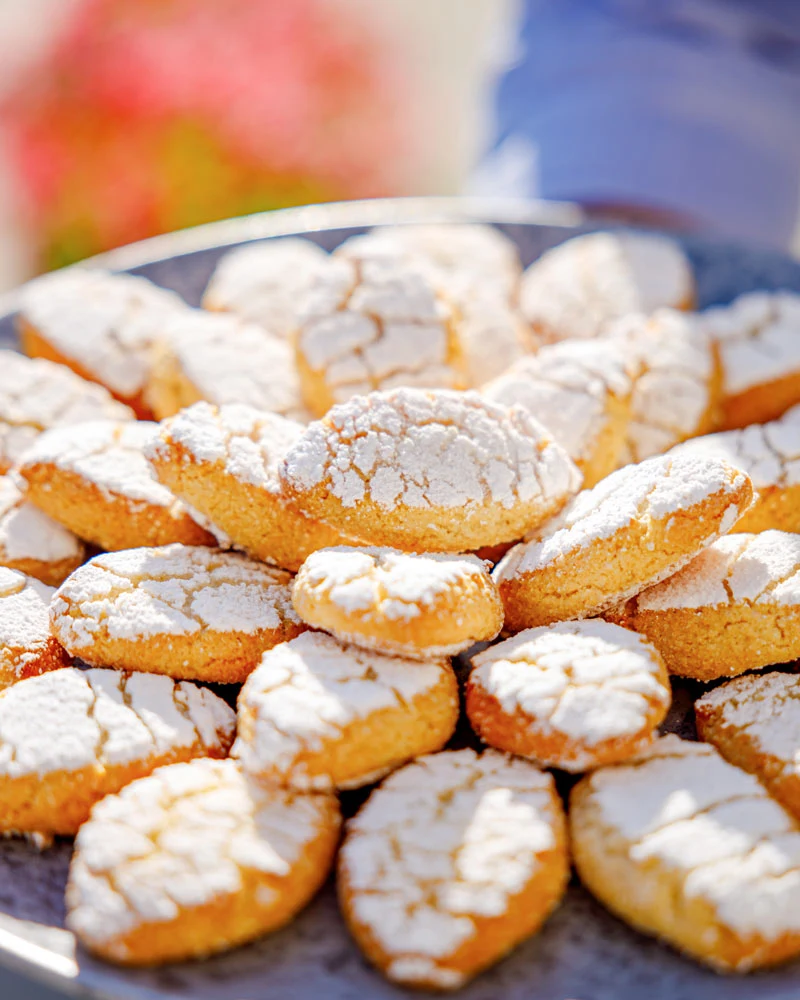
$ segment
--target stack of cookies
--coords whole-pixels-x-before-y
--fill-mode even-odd
[[[113,962],[140,966],[206,956],[251,940],[291,922],[334,870],[343,917],[365,957],[395,983],[441,990],[458,988],[538,930],[563,897],[573,864],[586,888],[623,920],[719,970],[745,971],[800,955],[800,676],[785,670],[753,673],[800,658],[800,295],[762,291],[696,314],[692,267],[678,245],[662,236],[602,232],[568,240],[523,270],[514,245],[491,226],[386,227],[349,240],[331,254],[296,238],[251,245],[222,257],[198,310],[142,278],[72,268],[23,288],[17,327],[29,358],[3,351],[0,366],[0,833],[76,837],[67,893],[67,922],[85,948]],[[672,676],[695,681],[698,743],[660,734],[672,702]]]

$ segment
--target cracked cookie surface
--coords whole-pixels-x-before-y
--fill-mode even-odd
[[[730,530],[752,499],[752,484],[744,473],[715,456],[674,455],[657,457],[619,469],[590,490],[581,493],[531,540],[513,547],[492,572],[505,606],[507,631],[515,631],[562,620],[592,617],[675,573],[705,547]]]
[[[515,539],[558,511],[579,486],[580,474],[563,449],[537,421],[519,407],[510,410],[482,399],[477,393],[401,389],[355,398],[332,409],[325,418],[310,425],[286,455],[279,472],[284,491],[305,512],[369,542],[414,551],[463,551]]]
[[[233,753],[240,758],[246,771],[262,780],[275,781],[302,789],[356,788],[369,783],[415,756],[440,749],[453,733],[459,712],[456,678],[448,661],[441,658],[420,662],[370,651],[342,643],[327,634],[309,632],[264,654],[259,665],[246,681],[238,700],[239,730]]]
[[[335,797],[327,795],[299,795],[248,780],[234,762],[205,759],[163,767],[100,802],[77,836],[67,890],[67,924],[85,947],[107,959],[127,965],[152,965],[218,953],[272,931],[289,922],[325,882],[338,841],[341,815]]]
[[[2,831],[71,835],[86,821],[95,802],[163,764],[203,756],[226,756],[234,736],[235,714],[222,700],[208,690],[187,682],[177,683],[168,678],[108,670],[67,667],[21,681],[0,693],[0,823]]]
[[[582,780],[572,791],[569,810],[573,856],[581,880],[604,905],[638,930],[654,935],[718,970],[743,972],[784,961],[800,953],[800,831],[789,815],[752,776],[726,762],[711,745],[686,742],[671,734],[661,739],[635,762],[599,770]]]
[[[50,631],[48,609],[54,589],[15,571],[0,567],[0,690],[26,678],[70,665],[70,658]]]
[[[491,640],[499,633],[503,619],[502,602],[482,560],[470,555],[412,554],[386,548],[339,547],[320,550],[310,555],[299,571],[292,588],[292,599],[299,616],[312,627],[324,629],[340,639],[380,651],[418,658],[455,655],[479,641]]]
[[[338,892],[346,922],[366,957],[390,979],[406,985],[447,990],[459,987],[536,931],[557,905],[566,887],[569,867],[563,810],[551,776],[526,762],[490,750],[479,756],[471,749],[423,756],[386,779],[348,825],[338,864]]]
[[[475,732],[489,745],[533,760],[544,766],[578,772],[621,761],[639,752],[651,742],[656,728],[663,720],[672,700],[667,671],[657,650],[635,633],[600,620],[568,622],[527,630],[474,656],[467,687],[466,712]]]
[[[95,665],[167,674],[172,677],[224,683],[241,683],[258,662],[263,651],[300,633],[304,628],[291,605],[290,574],[232,553],[201,547],[175,545],[158,548],[140,548],[97,556],[67,579],[55,595],[51,607],[51,624],[54,633],[71,653]]]

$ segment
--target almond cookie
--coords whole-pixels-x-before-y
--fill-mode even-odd
[[[315,628],[323,629],[346,641],[377,650],[414,658],[455,655],[477,642],[495,638],[503,624],[503,605],[484,563],[473,555],[411,554],[387,548],[341,547],[320,550],[310,555],[299,571],[291,589],[294,606],[301,619]]]
[[[482,399],[477,393],[401,389],[355,398],[334,408],[324,420],[313,423],[287,453],[279,472],[286,495],[306,513],[369,542],[414,551],[464,551],[519,538],[558,511],[580,485],[580,475],[572,461],[541,424],[520,408],[507,409]]]
[[[238,700],[239,731],[233,753],[240,758],[246,771],[259,779],[307,789],[357,788],[370,783],[414,757],[442,748],[454,731],[459,711],[457,684],[453,671],[446,659],[431,659],[422,663],[349,646],[326,634],[309,632],[266,653],[243,687]]]
[[[50,632],[48,608],[54,590],[38,581],[0,566],[0,689],[6,688],[20,680],[69,665],[71,659]]]
[[[592,233],[572,238],[545,253],[528,268],[522,278],[520,300],[523,313],[532,325],[534,332],[546,341],[595,337],[603,332],[609,321],[630,313],[650,313],[661,307],[691,309],[694,302],[694,282],[690,263],[678,244],[667,237],[636,232],[620,231]]]
[[[376,789],[348,826],[338,863],[338,888],[341,907],[350,931],[367,958],[390,979],[408,986],[447,990],[460,987],[536,931],[560,901],[570,874],[563,808],[551,776],[527,763],[490,750],[479,756],[467,749],[422,757],[397,772]]]
[[[329,270],[329,255],[310,240],[292,237],[261,241],[228,250],[220,259],[204,293],[202,305],[207,310],[233,313],[245,319],[259,324],[275,335],[290,341],[296,332],[303,301],[319,279]]]
[[[592,617],[677,572],[701,550],[731,529],[753,498],[749,477],[720,458],[678,454],[658,457],[619,469],[592,489],[579,494],[539,535],[512,548],[492,572],[505,606],[505,627],[510,632],[563,620]]]
[[[582,882],[610,910],[638,930],[657,937],[719,971],[744,972],[782,962],[800,953],[800,833],[794,821],[752,776],[726,762],[711,745],[686,742],[673,735],[661,738],[637,761],[595,771],[572,789],[569,811],[573,857]]]
[[[76,832],[98,800],[164,764],[200,756],[226,756],[234,735],[235,713],[216,695],[191,683],[175,683],[168,678],[103,670],[67,667],[21,681],[0,693],[0,829],[4,832],[34,832],[69,836]]]
[[[27,497],[40,509],[77,535],[105,550],[127,549],[143,545],[159,545],[180,542],[190,545],[214,545],[215,537],[200,526],[187,509],[167,488],[155,480],[142,450],[158,431],[157,425],[142,421],[123,423],[97,421],[71,427],[57,428],[42,434],[26,453],[19,467],[19,473],[27,483]]]
[[[29,502],[10,476],[0,476],[0,565],[35,578],[48,585],[57,586],[85,560],[85,548],[78,538]]]
[[[67,925],[84,947],[101,957],[125,965],[152,965],[200,957],[229,949],[284,926],[307,904],[327,878],[338,842],[341,820],[337,800],[331,795],[301,795],[248,780],[233,761],[204,759],[161,768],[98,804],[77,836],[66,895]]]
[[[52,632],[71,653],[94,665],[166,674],[172,677],[223,683],[241,683],[257,664],[263,651],[300,633],[304,628],[291,606],[289,574],[238,555],[202,547],[175,545],[158,548],[140,548],[97,556],[67,579],[57,592],[51,606]]]
[[[164,323],[171,313],[187,307],[175,293],[159,287],[142,277],[87,268],[74,267],[50,274],[31,282],[21,290],[21,305],[17,323],[21,343],[27,354],[66,365],[79,375],[104,386],[116,397],[133,408],[140,417],[151,416],[142,394],[146,384],[152,346],[159,337]]]
[[[708,692],[695,702],[695,715],[698,733],[701,739],[714,745],[729,762],[755,775],[775,798],[796,817],[800,817],[800,675],[775,672],[758,675],[746,675],[727,682]]]
[[[103,388],[81,378],[65,367],[45,360],[28,358],[9,350],[0,350],[0,475],[13,467],[41,433],[49,428],[101,419],[124,420],[133,419],[134,415],[130,409],[117,401]]]
[[[584,488],[589,488],[618,467],[626,442],[631,415],[632,367],[621,346],[617,348],[604,340],[595,342],[566,342],[545,346],[535,355],[519,360],[503,374],[483,387],[480,393],[487,399],[506,406],[520,405],[548,428],[582,472]]]
[[[645,635],[661,652],[671,673],[706,681],[736,675],[752,669],[800,658],[800,535],[771,530],[756,534],[736,534],[719,539],[671,578],[643,592],[608,616]]]
[[[162,338],[155,347],[146,393],[148,403],[158,420],[168,417],[198,401],[205,400],[213,404],[242,403],[297,419],[311,419],[302,405],[293,349],[288,343],[253,323],[244,321],[235,316],[187,309],[176,314],[165,324]]]
[[[745,293],[729,305],[708,309],[701,314],[700,319],[705,329],[718,344],[722,363],[724,395],[721,425],[724,430],[777,419],[787,409],[800,401],[800,295],[788,291],[770,292]]]
[[[159,437],[145,451],[159,480],[209,520],[235,544],[256,558],[272,562],[291,570],[297,570],[309,554],[317,549],[354,541],[335,529],[303,515],[281,494],[278,467],[288,451],[303,436],[303,426],[276,414],[265,413],[246,406],[231,404],[218,408],[205,403],[198,403],[163,423]]]
[[[652,741],[656,727],[664,720],[671,701],[671,691],[664,663],[656,649],[634,633],[600,620],[568,622],[527,630],[474,656],[466,694],[466,710],[472,727],[485,743],[546,765],[577,773],[616,762],[637,754]]]

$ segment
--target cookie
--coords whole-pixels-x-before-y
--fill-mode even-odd
[[[142,421],[123,423],[97,421],[74,426],[54,429],[42,434],[25,454],[18,471],[27,484],[27,498],[45,513],[80,537],[106,550],[120,550],[145,545],[160,545],[179,542],[189,545],[213,545],[217,540],[196,521],[182,502],[154,477],[142,450],[158,431],[157,425]]]
[[[771,530],[756,534],[736,534],[719,539],[671,578],[643,592],[609,616],[644,635],[659,649],[671,673],[706,681],[736,675],[752,669],[800,658],[800,535]]]
[[[720,458],[679,454],[657,457],[618,470],[590,490],[580,493],[536,538],[513,547],[492,572],[505,606],[505,628],[511,632],[564,620],[592,617],[668,577],[690,562],[697,553],[730,530],[752,501],[752,486],[747,476]]]
[[[77,836],[67,889],[67,925],[86,949],[108,960],[125,965],[153,965],[208,955],[235,947],[287,924],[321,887],[331,866],[339,837],[340,815],[336,798],[325,795],[300,795],[248,781],[233,761],[205,760],[166,766],[99,803]]]
[[[116,401],[105,389],[81,378],[65,367],[45,360],[28,358],[9,350],[0,350],[0,475],[14,466],[42,432],[50,428],[100,419],[126,420],[133,419],[134,414],[128,407]]]
[[[48,608],[54,589],[15,571],[0,567],[0,690],[26,678],[68,666],[71,659],[50,632]]]
[[[299,571],[292,588],[292,601],[300,618],[313,627],[326,630],[345,642],[413,658],[455,655],[479,641],[491,640],[499,633],[503,620],[503,605],[484,563],[472,555],[410,554],[387,548],[342,547],[320,550],[310,555]]]
[[[278,472],[287,497],[307,514],[376,545],[390,546],[405,550],[461,552],[518,538],[558,511],[579,486],[580,475],[566,453],[537,421],[520,408],[508,409],[482,399],[477,393],[402,389],[355,398],[334,408],[325,419],[311,424],[287,454]]]
[[[615,349],[624,351],[634,376],[626,443],[618,464],[637,462],[662,453],[687,438],[714,430],[718,420],[721,397],[721,370],[716,347],[693,316],[673,309],[661,309],[649,316],[638,314],[627,316],[609,326],[606,339],[614,343]]]
[[[724,683],[705,694],[694,703],[698,736],[706,742],[713,744],[726,760],[756,776],[774,798],[796,817],[800,817],[800,675],[788,673],[772,672],[759,675],[745,675]]]
[[[22,287],[17,326],[22,346],[27,354],[63,364],[84,378],[102,384],[117,398],[134,409],[139,417],[151,416],[143,397],[152,347],[170,313],[186,308],[183,300],[174,293],[153,284],[144,278],[127,274],[114,274],[98,269],[76,267],[46,275]]]
[[[257,664],[263,651],[300,633],[304,628],[291,606],[289,574],[236,554],[200,547],[174,545],[157,548],[140,548],[97,556],[69,577],[56,593],[51,606],[52,632],[72,654],[94,665],[165,674],[176,679],[193,679],[222,683],[241,683]]]
[[[202,307],[212,311],[229,312],[262,326],[274,335],[290,341],[296,333],[302,303],[317,281],[328,269],[328,254],[310,240],[299,238],[279,238],[239,246],[226,252],[219,260],[203,296]]]
[[[327,525],[304,515],[282,495],[278,474],[278,466],[288,451],[303,436],[303,426],[275,414],[265,413],[246,406],[231,404],[218,408],[205,403],[198,403],[161,424],[160,435],[146,450],[146,454],[159,480],[209,520],[237,546],[255,557],[294,571],[298,569],[308,555],[317,549],[352,542],[352,538]]]
[[[794,821],[752,776],[726,762],[711,745],[685,742],[672,735],[661,738],[637,761],[592,772],[571,791],[569,816],[574,863],[585,886],[611,911],[638,930],[656,936],[690,956],[720,971],[744,972],[782,962],[800,953],[800,833]]]
[[[259,409],[306,421],[310,418],[302,405],[293,349],[286,341],[256,325],[229,314],[214,314],[188,309],[174,315],[164,326],[163,337],[155,347],[146,390],[147,402],[158,420],[168,417],[198,401],[204,400],[214,404],[243,403]]]
[[[605,341],[589,342],[564,342],[543,347],[537,354],[519,360],[500,376],[481,388],[481,394],[487,399],[506,406],[520,405],[547,427],[583,473],[583,488],[590,488],[620,465],[627,438],[631,415],[632,375],[634,370],[621,346],[617,349]]]
[[[733,528],[734,532],[754,533],[774,529],[790,532],[800,532],[800,405],[788,411],[781,419],[764,424],[756,424],[740,429],[695,438],[681,445],[682,449],[704,454],[711,452],[723,457],[750,476],[756,493],[753,504]]]
[[[720,425],[722,429],[740,428],[755,423],[764,423],[778,418],[790,407],[800,402],[800,295],[788,291],[770,292],[760,291],[741,295],[729,305],[707,309],[700,316],[701,324],[718,345],[722,366],[724,395]]]
[[[574,237],[546,252],[525,271],[521,283],[520,302],[523,313],[531,324],[536,335],[549,342],[567,339],[586,339],[602,334],[610,321],[630,313],[650,313],[661,307],[691,309],[694,303],[694,282],[690,263],[678,244],[665,236],[628,231],[592,233]]]
[[[384,781],[348,825],[338,864],[338,889],[341,908],[351,933],[367,958],[391,980],[407,986],[449,990],[460,987],[535,932],[560,901],[570,874],[563,809],[551,776],[522,761],[489,750],[480,756],[467,749],[421,757]]]
[[[246,771],[264,782],[289,785],[302,790],[314,789],[355,788],[371,783],[412,758],[442,748],[452,734],[458,718],[459,706],[456,678],[446,659],[431,659],[422,663],[349,646],[324,633],[309,632],[266,653],[243,687],[238,700],[238,736],[233,753],[240,758]]]
[[[168,678],[108,670],[65,668],[21,681],[0,693],[0,831],[72,836],[87,819],[95,802],[164,764],[200,756],[226,756],[235,732],[235,713],[211,691],[189,683],[176,684]]]
[[[566,622],[528,630],[489,648],[473,658],[466,693],[466,711],[474,731],[489,745],[530,759],[545,766],[578,772],[621,761],[639,752],[651,742],[657,726],[664,720],[671,701],[671,691],[664,663],[656,649],[634,633],[600,620]]]
[[[51,586],[57,586],[84,561],[86,553],[83,543],[74,535],[29,502],[10,476],[0,476],[0,565],[35,578]]]

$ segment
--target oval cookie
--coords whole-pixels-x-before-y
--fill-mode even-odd
[[[398,771],[377,788],[348,825],[338,864],[338,891],[343,914],[353,937],[368,959],[390,979],[407,986],[447,990],[460,987],[536,931],[561,900],[570,873],[563,810],[551,776],[524,762],[490,751],[478,756],[470,749],[422,757]]]
[[[599,620],[569,622],[527,630],[474,656],[467,687],[466,709],[471,725],[485,743],[545,765],[579,773],[633,756],[652,741],[656,727],[664,720],[672,698],[666,668],[657,650],[633,632]]]
[[[593,488],[578,495],[534,540],[514,546],[492,572],[505,606],[507,630],[516,631],[561,620],[591,617],[673,574],[730,528],[752,501],[752,484],[744,473],[713,456],[674,455],[654,458],[616,471]]]
[[[478,394],[402,389],[355,398],[333,409],[325,419],[311,424],[288,452],[278,472],[287,496],[307,514],[372,543],[414,551],[463,551],[516,539],[558,511],[579,485],[580,475],[568,456],[540,424],[519,408],[509,410],[482,399]]]
[[[410,554],[387,548],[358,548],[341,546],[312,553],[300,569],[292,587],[292,600],[299,617],[313,627],[323,629],[346,641],[385,652],[417,658],[455,655],[479,641],[494,639],[503,624],[503,605],[484,563],[476,557],[439,554]]]
[[[671,673],[706,681],[731,676],[768,665],[788,662],[800,657],[800,535],[767,530],[759,534],[738,534],[720,538],[670,579],[643,592],[621,608],[615,610],[609,617],[645,635],[659,649]]]
[[[153,965],[221,952],[267,933],[289,922],[323,884],[330,868],[339,837],[340,815],[335,797],[322,795],[297,795],[247,780],[233,761],[197,760],[164,767],[99,803],[77,836],[67,889],[67,925],[86,948],[104,958],[125,965]]]
[[[14,571],[0,567],[0,690],[24,679],[69,665],[70,657],[50,633],[48,608],[54,589]]]
[[[243,687],[238,700],[239,731],[234,751],[247,771],[262,780],[290,785],[302,789],[354,788],[369,784],[413,757],[440,749],[454,732],[459,710],[456,678],[446,659],[432,660],[422,663],[385,655],[344,644],[326,634],[309,632],[266,653]]]
[[[800,833],[795,823],[752,776],[726,763],[713,747],[666,736],[635,762],[595,771],[572,790],[569,815],[573,856],[581,880],[606,907],[637,929],[657,937],[717,970],[743,972],[784,961],[800,953]]]
[[[37,507],[82,538],[106,550],[126,549],[144,545],[161,545],[178,542],[190,545],[214,545],[216,538],[197,523],[183,503],[153,477],[143,450],[157,432],[157,425],[142,421],[118,424],[110,421],[98,421],[77,426],[54,429],[42,435],[25,455],[18,472],[27,483],[27,496]]]
[[[177,684],[168,678],[93,669],[83,670],[69,667],[24,680],[0,693],[0,830],[7,832],[33,832],[71,836],[87,819],[94,803],[163,764],[204,756],[226,756],[234,736],[235,722],[234,712],[211,691],[186,682]]]
[[[57,592],[51,606],[51,628],[68,651],[93,665],[166,674],[170,677],[224,683],[241,683],[255,667],[263,650],[298,635],[304,628],[291,607],[289,574],[238,555],[200,547],[174,546],[143,548],[99,555],[69,577]]]

